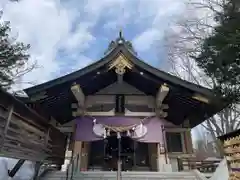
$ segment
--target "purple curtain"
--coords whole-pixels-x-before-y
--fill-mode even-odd
[[[156,117],[153,117],[146,119],[142,122],[147,128],[147,134],[143,137],[139,139],[136,140],[138,141],[148,143],[163,143],[163,127],[174,127],[176,126],[171,123],[166,121],[167,120],[160,119]],[[77,126],[75,140],[82,141],[87,141],[85,142],[100,140],[104,138],[100,137],[99,137],[94,134],[93,129],[93,118],[91,117],[83,117],[75,119]],[[114,126],[128,126],[133,125],[140,124],[142,119],[138,118],[130,117],[95,117],[96,121],[96,123]]]

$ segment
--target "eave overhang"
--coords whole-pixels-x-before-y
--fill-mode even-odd
[[[186,111],[190,110],[192,106],[198,107],[202,109],[197,112],[189,112],[192,119],[197,119],[191,125],[192,128],[221,110],[227,105],[222,100],[215,97],[211,90],[183,80],[151,66],[139,59],[136,55],[129,51],[127,47],[123,44],[120,44],[104,57],[98,61],[82,69],[67,75],[24,90],[31,99],[41,104],[48,104],[43,108],[48,108],[50,105],[55,107],[50,111],[56,111],[60,113],[57,107],[62,107],[65,103],[65,107],[70,108],[69,110],[62,111],[61,118],[69,121],[71,116],[71,103],[77,102],[70,89],[73,83],[80,84],[83,92],[86,95],[90,95],[103,88],[117,81],[117,77],[111,65],[112,61],[120,56],[124,56],[131,64],[131,68],[128,68],[123,79],[125,81],[138,88],[147,94],[157,96],[158,89],[162,84],[166,83],[170,89],[170,92],[166,100],[174,102],[176,107],[171,107],[177,109],[185,103],[188,108]],[[62,124],[64,120],[60,120]],[[176,118],[175,116],[171,118]]]
[[[92,64],[86,67],[75,72],[69,74],[41,84],[23,90],[29,95],[34,94],[45,90],[55,86],[61,84],[78,79],[80,77],[97,70],[102,67],[105,66],[112,61],[112,59],[116,57],[120,54],[122,54],[126,56],[135,66],[148,72],[152,74],[158,78],[162,79],[168,83],[171,84],[182,87],[201,94],[204,95],[208,96],[212,96],[213,94],[211,90],[195,84],[189,82],[181,79],[177,77],[163,71],[153,67],[149,65],[140,59],[130,52],[128,50],[123,44],[120,44],[110,53],[106,55],[106,56]]]

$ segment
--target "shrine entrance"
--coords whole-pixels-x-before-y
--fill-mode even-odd
[[[112,134],[112,135],[105,139],[104,142],[105,146],[104,153],[104,170],[109,171],[117,171],[118,163],[118,161],[121,161],[121,169],[124,171],[130,171],[133,169],[135,158],[135,154],[134,142],[131,138],[127,136],[117,137],[117,134]]]
[[[116,133],[110,133],[112,134],[103,140],[95,141],[90,143],[89,153],[88,160],[88,170],[93,171],[116,171],[117,169],[118,160],[121,160],[121,171],[134,171],[137,169],[144,169],[145,171],[149,170],[150,166],[149,158],[148,143],[143,143],[135,141],[126,135],[121,134],[121,138],[118,138]]]

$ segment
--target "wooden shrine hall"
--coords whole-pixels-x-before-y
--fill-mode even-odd
[[[191,136],[190,130],[221,110],[226,106],[221,98],[215,96],[211,90],[188,82],[155,68],[140,60],[130,41],[125,40],[121,32],[115,41],[110,42],[109,46],[103,58],[84,68],[70,74],[24,90],[29,98],[21,100],[29,106],[46,117],[51,125],[57,128],[68,136],[69,142],[66,150],[72,152],[72,156],[79,154],[79,170],[86,171],[93,171],[97,170],[106,171],[113,171],[120,168],[124,171],[167,171],[178,171],[177,164],[177,159],[181,156],[192,156],[193,152]]]
[[[4,157],[18,159],[18,161],[13,169],[9,169],[9,177],[14,177],[23,164],[25,160],[28,160],[36,163],[35,168],[36,170],[34,178],[37,177],[40,166],[47,164],[56,165],[58,169],[64,163],[66,146],[67,140],[67,136],[58,129],[49,123],[45,117],[41,115],[21,101],[12,95],[0,88],[0,153],[1,157]]]

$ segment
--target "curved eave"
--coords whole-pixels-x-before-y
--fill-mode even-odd
[[[23,100],[22,98],[20,101],[20,99],[16,97],[11,94],[0,88],[0,95],[1,105],[3,106],[10,107],[12,104],[14,107],[14,111],[19,114],[27,117],[33,121],[36,122],[42,126],[48,126],[48,124],[47,119],[46,119],[40,115],[38,113],[27,106],[26,105]]]
[[[25,89],[24,90],[28,95],[30,94],[34,94],[45,90],[57,85],[62,84],[66,82],[71,81],[80,77],[95,70],[96,70],[101,67],[108,63],[112,59],[109,59],[110,55],[109,53],[108,55],[97,61],[79,70],[61,77],[57,78],[41,84]]]
[[[183,87],[191,90],[195,92],[197,92],[204,95],[212,96],[213,94],[211,90],[198,85],[192,83],[181,79],[166,72],[160,70],[146,63],[142,60],[138,58],[128,51],[125,53],[128,53],[131,57],[131,61],[137,66],[158,77],[158,78],[163,79],[166,81],[176,85],[179,85]]]
[[[212,96],[213,94],[211,90],[191,83],[165,72],[151,66],[146,63],[138,58],[129,51],[125,46],[120,44],[118,47],[111,51],[111,52],[101,59],[77,71],[61,77],[52,80],[39,85],[28,88],[24,90],[27,94],[33,94],[47,89],[54,86],[76,79],[101,67],[105,65],[111,61],[113,56],[114,57],[120,52],[121,52],[126,56],[137,66],[147,71],[155,76],[173,84],[182,86],[183,87],[198,93],[209,96]]]
[[[142,60],[140,59],[130,52],[125,48],[124,50],[123,48],[123,54],[128,56],[129,59],[138,67],[145,70],[149,73],[155,76],[160,79],[164,80],[165,82],[173,85],[174,86],[178,86],[184,89],[192,91],[192,92],[203,96],[210,100],[210,105],[214,106],[214,111],[211,113],[212,115],[220,111],[228,106],[230,104],[226,104],[223,98],[216,97],[211,89],[206,88],[202,86],[192,83],[175,76],[163,71],[156,68],[146,63]]]
[[[214,110],[209,114],[214,114],[219,111],[226,107],[226,104],[220,99],[215,98],[213,92],[209,89],[203,87],[189,82],[153,67],[141,60],[132,53],[127,49],[124,44],[120,44],[104,57],[96,62],[77,71],[53,80],[47,82],[33,87],[28,88],[24,90],[29,96],[49,89],[68,82],[73,82],[82,77],[92,72],[97,71],[101,68],[107,65],[115,58],[121,53],[129,60],[133,63],[136,68],[141,69],[145,71],[152,76],[157,79],[159,79],[174,87],[179,87],[184,90],[189,91],[192,93],[196,93],[202,95],[210,100],[210,105]]]
[[[123,79],[125,81],[146,94],[153,96],[156,95],[161,84],[166,83],[168,84],[171,90],[166,100],[170,105],[172,110],[169,114],[169,120],[176,120],[176,123],[182,123],[186,116],[191,117],[191,128],[199,124],[209,117],[220,111],[226,106],[222,100],[216,98],[211,90],[183,80],[177,77],[153,67],[141,60],[123,44],[118,44],[118,46],[112,50],[101,59],[90,65],[77,71],[61,77],[33,87],[28,88],[24,90],[30,98],[43,92],[46,91],[47,97],[33,102],[32,103],[38,103],[44,111],[48,111],[58,122],[65,123],[73,119],[72,114],[71,104],[76,101],[69,87],[75,82],[81,85],[81,87],[85,95],[90,95],[115,82],[117,79],[114,69],[109,70],[108,68],[111,61],[116,59],[120,55],[122,55],[133,64],[133,68],[127,70]],[[210,100],[209,103],[204,103],[192,98],[194,94],[199,94]],[[140,72],[144,73],[143,77]],[[62,111],[59,111],[60,107]]]

